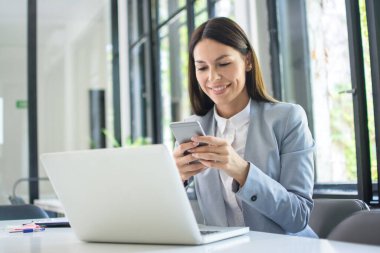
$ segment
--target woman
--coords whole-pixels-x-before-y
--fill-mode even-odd
[[[293,234],[316,237],[315,233],[307,226],[313,203],[312,199],[313,181],[313,162],[314,142],[310,133],[304,109],[297,105],[278,102],[267,94],[256,56],[243,30],[234,22],[227,18],[214,18],[204,23],[193,32],[189,48],[189,91],[192,108],[195,114],[186,121],[199,121],[208,136],[193,137],[191,142],[178,145],[173,152],[177,167],[184,182],[193,180],[198,202],[206,224],[218,226],[249,226],[251,230],[287,234]],[[199,142],[208,144],[200,147]]]

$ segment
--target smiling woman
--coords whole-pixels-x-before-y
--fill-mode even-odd
[[[183,181],[194,181],[196,197],[206,225],[223,226],[248,226],[251,230],[313,237],[317,236],[307,224],[313,203],[312,198],[314,167],[313,159],[314,145],[304,110],[298,105],[278,102],[267,94],[256,56],[243,30],[234,22],[227,18],[215,18],[207,21],[197,28],[191,37],[189,51],[189,94],[194,115],[185,121],[199,121],[205,131],[206,136],[193,137],[190,142],[179,144],[173,153],[176,164]],[[209,144],[200,146],[199,142]],[[191,163],[196,160],[200,162]]]

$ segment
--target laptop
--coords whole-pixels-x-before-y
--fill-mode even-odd
[[[216,227],[198,226],[170,150],[165,145],[157,144],[137,147],[102,149],[45,154],[41,155],[41,162],[47,174],[58,197],[62,203],[67,217],[74,232],[81,240],[91,242],[135,243],[150,244],[182,244],[195,245],[208,243],[249,233],[249,227]]]

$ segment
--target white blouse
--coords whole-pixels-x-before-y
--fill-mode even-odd
[[[241,111],[232,117],[228,119],[223,118],[219,116],[215,107],[214,108],[214,116],[217,124],[216,129],[216,136],[227,140],[238,154],[244,159],[245,148],[250,118],[250,105],[251,101],[250,100],[246,107]],[[245,226],[241,206],[241,202],[236,198],[235,194],[232,190],[232,186],[233,178],[228,175],[222,170],[218,170],[219,172],[221,181],[223,185],[223,195],[226,208],[227,220],[229,226]]]

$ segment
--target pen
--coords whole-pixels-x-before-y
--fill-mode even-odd
[[[8,232],[11,233],[22,233],[20,232],[24,233],[39,232],[43,231],[46,229],[44,228],[26,228],[24,229],[15,229]]]

